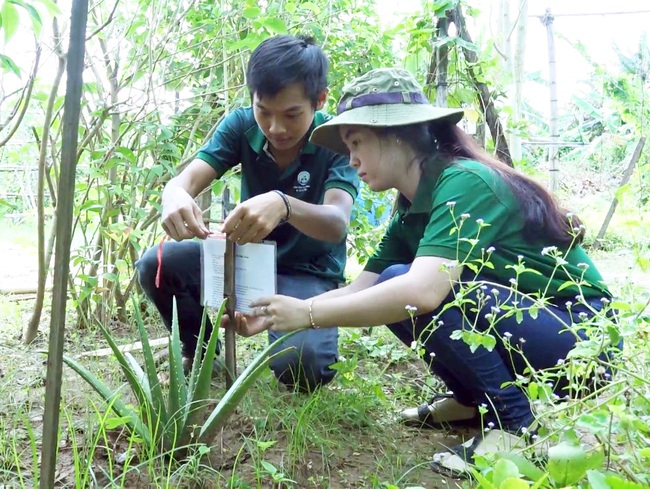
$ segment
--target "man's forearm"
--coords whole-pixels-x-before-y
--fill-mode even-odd
[[[344,238],[349,220],[340,208],[334,205],[320,204],[311,204],[292,197],[288,197],[291,207],[291,216],[289,224],[308,236],[320,240],[328,242],[339,242]]]

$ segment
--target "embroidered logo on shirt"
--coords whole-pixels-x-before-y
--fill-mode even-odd
[[[298,185],[294,185],[294,191],[298,193],[302,193],[308,190],[310,186],[308,184],[310,180],[311,174],[307,171],[302,171],[298,173],[297,178],[296,178]]]

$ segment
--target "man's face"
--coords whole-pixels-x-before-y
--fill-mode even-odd
[[[315,111],[323,107],[326,95],[326,90],[322,93],[315,108],[312,105],[311,101],[305,94],[302,84],[295,83],[286,87],[273,97],[258,98],[257,94],[254,94],[253,101],[254,115],[256,121],[272,148],[281,152],[298,149],[302,146],[306,134],[312,123]]]

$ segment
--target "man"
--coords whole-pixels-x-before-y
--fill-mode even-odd
[[[329,117],[320,112],[326,101],[328,62],[322,51],[312,40],[284,35],[270,38],[261,43],[252,54],[247,68],[247,85],[251,95],[252,107],[238,109],[229,114],[219,125],[210,141],[202,147],[197,156],[180,174],[167,183],[162,198],[164,231],[175,241],[163,244],[160,288],[155,287],[157,264],[156,249],[149,249],[136,265],[142,287],[159,310],[167,329],[172,327],[172,297],[176,295],[180,333],[185,361],[189,363],[194,354],[203,311],[200,301],[201,292],[200,243],[190,238],[206,238],[209,232],[203,223],[200,209],[194,200],[200,192],[238,163],[242,165],[241,189],[242,201],[228,216],[222,229],[229,239],[241,244],[268,239],[277,242],[277,293],[305,299],[336,288],[343,281],[346,257],[345,237],[352,205],[357,193],[358,179],[347,158],[309,143],[308,139],[315,127],[327,121]],[[337,361],[338,329],[301,331],[280,347],[295,346],[296,350],[274,360],[270,365],[278,380],[289,387],[309,391],[332,380],[334,373],[328,366]],[[283,333],[269,332],[269,341],[273,341]],[[250,319],[239,316],[238,320],[260,321],[264,318]],[[207,334],[211,334],[212,326],[207,324]]]

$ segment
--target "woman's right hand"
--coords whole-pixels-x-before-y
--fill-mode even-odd
[[[245,337],[253,336],[268,329],[268,326],[265,322],[263,317],[253,317],[239,312],[235,312],[235,330],[238,335]],[[221,322],[221,327],[225,329],[232,326],[228,314],[223,314]]]

